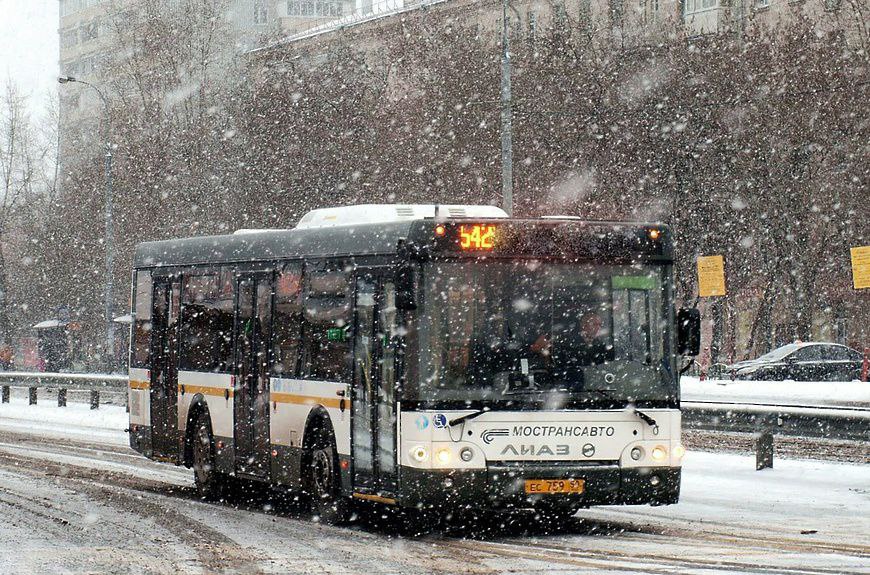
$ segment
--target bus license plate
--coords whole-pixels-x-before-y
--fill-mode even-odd
[[[528,494],[569,493],[583,493],[586,482],[582,479],[556,479],[552,480],[525,480],[525,492]]]

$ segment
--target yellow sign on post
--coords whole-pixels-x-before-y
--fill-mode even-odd
[[[854,289],[865,289],[870,288],[870,246],[863,246],[861,247],[855,247],[851,248],[851,257]]]
[[[720,255],[712,256],[699,256],[697,260],[698,284],[700,297],[721,296],[726,295],[725,277],[724,268],[724,257]]]

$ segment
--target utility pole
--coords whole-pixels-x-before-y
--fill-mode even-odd
[[[104,289],[106,336],[106,361],[107,371],[111,371],[115,367],[114,362],[115,345],[114,340],[113,307],[113,294],[114,290],[113,281],[114,256],[113,187],[112,169],[113,159],[110,132],[111,127],[110,120],[111,107],[108,99],[98,87],[85,81],[70,76],[58,78],[59,83],[64,84],[75,82],[87,86],[95,91],[99,96],[104,106],[105,112],[105,181],[104,204],[106,254],[105,255],[105,284]]]
[[[503,46],[502,63],[501,94],[501,137],[502,183],[503,208],[509,216],[513,216],[513,187],[512,142],[511,83],[510,47],[509,28],[509,0],[503,0],[503,33],[502,42]]]
[[[105,153],[105,232],[106,242],[105,271],[106,275],[105,298],[105,307],[107,334],[107,363],[110,373],[115,367],[115,350],[113,314],[113,296],[114,288],[113,281],[114,253],[115,249],[114,240],[113,201],[113,186],[112,169],[113,157],[109,133],[109,106],[106,102],[106,124],[107,122]]]

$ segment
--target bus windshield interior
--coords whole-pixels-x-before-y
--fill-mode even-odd
[[[424,401],[476,402],[505,401],[516,403],[545,401],[555,408],[580,401],[620,403],[641,400],[670,400],[677,394],[671,360],[665,266],[569,264],[540,262],[535,260],[478,260],[435,263],[426,268],[424,299],[420,322],[421,375],[417,399]]]

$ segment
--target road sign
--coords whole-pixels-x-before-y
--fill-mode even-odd
[[[870,246],[863,246],[861,247],[855,247],[851,248],[851,257],[854,289],[865,289],[870,288]]]
[[[724,270],[724,258],[721,254],[711,256],[699,256],[697,260],[698,284],[700,297],[721,296],[726,295],[725,277]]]

